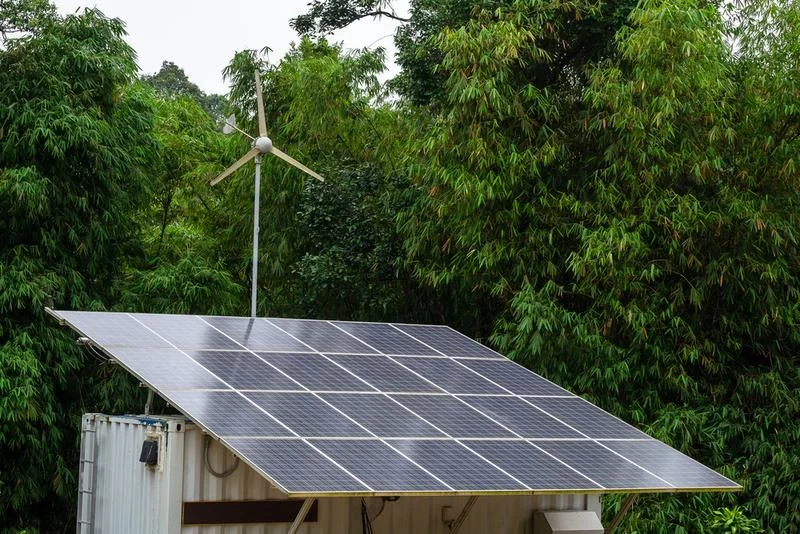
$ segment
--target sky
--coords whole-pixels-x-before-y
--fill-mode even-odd
[[[228,89],[222,78],[221,72],[236,51],[247,49],[260,49],[268,45],[273,51],[268,58],[276,64],[289,48],[291,43],[300,39],[289,25],[289,20],[307,10],[307,0],[225,0],[221,2],[206,0],[137,0],[54,0],[60,13],[72,13],[84,7],[99,8],[106,16],[120,18],[126,23],[129,43],[137,52],[139,66],[144,75],[158,72],[163,61],[172,61],[186,72],[187,76],[205,92],[225,94]],[[393,76],[398,69],[393,60],[395,50],[392,36],[398,23],[387,19],[378,20],[364,19],[336,33],[329,40],[343,43],[345,49],[385,47],[389,67],[385,78]],[[406,16],[408,8],[408,0],[399,0],[393,3],[398,15]]]

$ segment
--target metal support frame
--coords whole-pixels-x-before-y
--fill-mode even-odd
[[[603,534],[612,534],[615,529],[632,506],[638,497],[638,494],[634,493],[629,495],[625,500],[622,505],[620,509],[616,515],[605,529]]]
[[[314,498],[307,498],[304,502],[299,511],[294,521],[290,527],[287,534],[296,534],[305,519],[313,504],[316,499]]]
[[[148,388],[148,393],[146,403],[144,409],[144,413],[145,417],[150,415],[154,400],[154,392],[152,389]]]
[[[262,156],[258,154],[255,158],[255,172],[254,213],[253,236],[252,278],[251,295],[251,317],[256,317],[257,299],[258,254],[259,240],[260,195],[261,167]]]
[[[472,495],[469,499],[459,515],[453,522],[450,526],[449,529],[450,534],[457,534],[463,525],[472,509],[478,498],[478,495]]]

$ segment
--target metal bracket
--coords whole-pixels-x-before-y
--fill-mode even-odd
[[[462,510],[458,517],[449,525],[449,530],[450,534],[457,534],[463,525],[467,518],[470,512],[477,500],[479,496],[473,495],[469,499]]]
[[[305,519],[313,504],[316,498],[307,498],[304,502],[299,511],[294,521],[290,527],[287,534],[296,534]]]
[[[146,416],[150,416],[152,407],[153,406],[154,396],[154,392],[152,389],[148,389],[148,391],[146,403],[144,409],[144,415]]]

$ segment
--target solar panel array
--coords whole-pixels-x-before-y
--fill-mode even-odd
[[[577,396],[448,327],[438,326],[275,319],[60,311],[54,313],[93,342],[290,496],[402,494],[611,492],[616,491],[707,491],[739,489],[738,485]]]

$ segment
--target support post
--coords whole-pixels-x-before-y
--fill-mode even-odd
[[[146,403],[144,409],[144,413],[145,417],[150,415],[154,399],[154,391],[148,387],[148,391]]]
[[[611,534],[615,529],[632,506],[639,495],[634,493],[629,495],[625,500],[622,505],[619,511],[609,524],[604,530],[604,534]]]
[[[254,216],[253,231],[253,246],[252,269],[251,304],[251,317],[256,317],[257,299],[258,254],[259,238],[260,195],[261,167],[262,156],[258,154],[255,158]]]
[[[470,512],[477,500],[479,496],[473,495],[469,499],[459,515],[455,520],[450,527],[450,534],[457,534],[463,525],[467,518]]]
[[[315,500],[314,498],[307,498],[304,502],[299,511],[294,521],[288,530],[288,534],[296,534],[305,519],[313,504]]]

